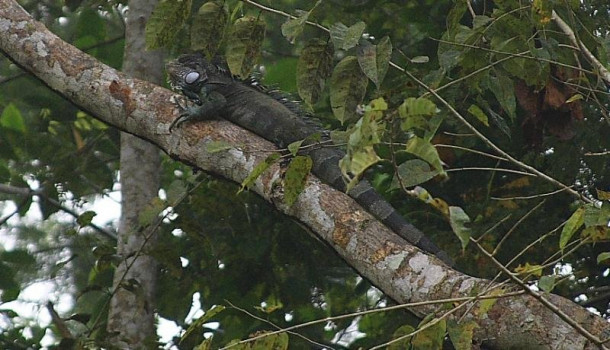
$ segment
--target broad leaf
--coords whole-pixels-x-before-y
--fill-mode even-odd
[[[373,45],[364,39],[358,47],[357,56],[360,67],[364,73],[377,87],[379,89],[388,69],[392,51],[392,46],[388,36],[386,36],[380,41],[378,45]]]
[[[330,76],[332,68],[333,56],[333,47],[323,40],[317,39],[313,39],[306,44],[302,51],[297,64],[297,87],[299,95],[310,107],[318,101],[325,84],[326,79]]]
[[[201,332],[204,324],[211,320],[215,316],[224,310],[225,306],[220,305],[216,305],[206,312],[194,322],[190,325],[186,331],[180,338],[181,343],[187,338],[194,332]]]
[[[412,342],[413,347],[419,349],[426,349],[430,350],[439,349],[439,350],[443,348],[442,346],[446,331],[446,322],[444,318],[433,325],[425,329],[414,335]],[[423,326],[423,321],[420,325],[420,327]]]
[[[348,50],[356,46],[362,36],[363,33],[366,26],[364,22],[361,21],[349,27],[348,27],[341,23],[340,22],[336,23],[330,27],[330,35],[332,40],[334,44],[335,50]]]
[[[4,128],[12,130],[23,133],[26,131],[24,120],[22,115],[18,108],[12,103],[9,103],[4,109],[0,117],[0,125]]]
[[[193,17],[191,29],[191,50],[196,51],[201,51],[210,59],[215,56],[224,37],[229,15],[226,6],[220,1],[210,1],[202,5]]]
[[[487,115],[481,110],[481,108],[474,104],[468,108],[468,112],[472,115],[476,117],[481,123],[488,127],[489,127],[489,123]]]
[[[472,349],[472,345],[474,329],[478,327],[477,323],[473,321],[462,321],[458,323],[456,320],[451,319],[447,321],[447,331],[452,344],[456,350],[468,350]]]
[[[227,39],[226,57],[227,63],[232,73],[238,76],[247,77],[251,72],[259,58],[265,34],[265,23],[261,19],[249,16],[245,16],[237,20],[234,24]]]
[[[406,147],[406,151],[424,160],[433,166],[440,173],[444,174],[444,170],[442,166],[440,158],[436,149],[430,142],[416,136],[408,140]]]
[[[584,223],[584,216],[585,210],[582,206],[573,213],[564,226],[561,233],[559,243],[559,247],[563,250],[574,234]]]
[[[453,231],[459,238],[463,249],[465,249],[469,242],[472,234],[471,228],[465,226],[471,222],[471,221],[468,215],[464,211],[461,207],[453,206],[449,206],[449,217],[450,225]]]
[[[357,107],[362,101],[366,92],[366,88],[368,84],[368,80],[362,73],[359,67],[356,56],[347,56],[337,64],[332,74],[331,79],[330,98],[331,106],[334,116],[343,124],[348,121],[354,120],[357,115],[356,113]]]
[[[242,183],[240,188],[237,193],[241,193],[245,189],[249,188],[256,180],[260,175],[279,159],[280,155],[277,153],[273,153],[267,157],[264,161],[259,163],[255,167],[252,171]]]
[[[399,189],[401,184],[406,188],[412,187],[423,183],[431,179],[435,176],[439,174],[439,171],[430,168],[430,165],[425,161],[418,159],[412,159],[400,164],[397,169],[397,173],[392,181],[390,189]]]
[[[292,206],[304,188],[309,174],[311,170],[313,163],[312,159],[308,156],[296,156],[289,164],[284,177],[284,196],[285,202],[288,206]]]
[[[171,45],[176,35],[190,14],[192,0],[175,1],[171,0],[161,0],[156,6],[146,25],[146,43],[147,49],[155,49]]]

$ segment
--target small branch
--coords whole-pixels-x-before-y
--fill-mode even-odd
[[[595,67],[606,84],[610,86],[610,71],[604,67],[602,63],[597,59],[581,41],[577,39],[575,33],[565,21],[553,10],[552,13],[552,19],[558,26],[569,38],[573,45],[579,47],[581,52],[590,63]]]
[[[569,316],[548,300],[541,294],[533,290],[520,279],[518,278],[501,263],[495,259],[493,255],[486,250],[477,242],[471,238],[471,240],[478,248],[486,256],[504,273],[514,282],[520,286],[526,293],[536,299],[560,318],[567,323],[590,341],[597,345],[603,349],[607,349],[599,338],[592,334]]]
[[[51,317],[51,320],[57,329],[60,335],[64,339],[73,339],[75,338],[71,333],[65,322],[59,315],[55,310],[53,303],[49,301],[46,306],[47,309]]]
[[[0,184],[0,193],[16,195],[22,196],[26,198],[36,196],[42,200],[47,202],[60,210],[70,215],[75,218],[79,218],[80,214],[73,210],[64,206],[58,201],[54,199],[49,197],[41,190],[33,190],[29,188],[25,188],[12,186],[4,184]],[[111,239],[116,240],[116,236],[115,234],[100,227],[90,222],[87,226],[92,228],[107,237]],[[5,220],[1,221],[4,222]]]
[[[242,308],[236,306],[226,299],[225,302],[235,309],[257,320],[270,325],[277,329],[277,330],[284,331],[281,327],[270,321],[257,316],[246,310]],[[316,342],[310,339],[299,333],[292,331],[287,331],[285,332],[299,337],[306,341],[323,348],[335,349],[329,345]]]
[[[447,172],[468,171],[482,171],[503,172],[517,174],[527,176],[535,176],[537,175],[531,173],[510,169],[499,168],[477,167],[463,167],[461,168],[455,168],[444,170]]]
[[[299,324],[275,331],[269,332],[252,337],[219,349],[221,350],[228,349],[238,345],[248,343],[268,336],[290,331],[297,329],[327,322],[360,316],[379,312],[383,312],[408,308],[427,305],[433,305],[449,303],[466,302],[481,300],[498,299],[512,297],[521,295],[525,293],[524,291],[518,291],[497,295],[483,295],[468,297],[461,297],[426,301],[403,304],[395,305],[387,307],[357,312],[335,316],[328,317]]]
[[[539,198],[554,195],[558,193],[560,193],[566,190],[565,188],[563,188],[550,192],[544,193],[528,196],[503,197],[491,197],[492,200],[502,201],[513,200],[526,200]],[[570,189],[573,186],[569,186]]]

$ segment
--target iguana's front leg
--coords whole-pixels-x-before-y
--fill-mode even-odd
[[[194,106],[184,106],[177,101],[176,102],[177,107],[181,110],[180,116],[173,121],[169,128],[170,132],[176,127],[185,122],[193,119],[198,120],[204,120],[213,116],[225,105],[226,101],[225,97],[221,94],[215,91],[208,92],[202,88],[202,92],[195,97],[197,98],[190,98],[198,105]]]

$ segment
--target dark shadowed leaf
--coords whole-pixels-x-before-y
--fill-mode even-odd
[[[391,57],[392,47],[389,37],[386,36],[380,41],[378,45],[373,45],[369,42],[365,40],[361,41],[358,47],[357,56],[360,67],[366,76],[379,88],[388,70],[390,57]]]
[[[236,21],[227,39],[226,60],[231,72],[237,76],[246,77],[250,74],[260,56],[262,43],[265,35],[265,23],[260,19],[255,17],[245,16]]]
[[[415,186],[424,183],[440,173],[436,170],[432,169],[428,163],[419,159],[412,159],[400,164],[397,169],[397,174],[392,181],[390,189],[397,189],[401,188],[400,184],[406,188]],[[400,183],[398,182],[400,177]]]
[[[88,225],[91,224],[92,220],[97,214],[95,211],[86,211],[78,216],[77,221],[80,227],[83,227]]]
[[[220,1],[211,1],[202,5],[192,19],[191,36],[191,49],[194,51],[200,50],[210,59],[215,56],[222,41],[224,36],[229,14],[225,5]]]
[[[279,153],[274,153],[269,156],[262,162],[256,165],[254,169],[242,183],[240,188],[237,193],[241,193],[245,189],[249,188],[264,171],[266,170],[279,159],[280,156]]]
[[[326,41],[319,39],[313,39],[306,44],[302,51],[297,64],[297,87],[299,95],[310,107],[318,101],[325,84],[326,79],[330,76],[333,59],[333,47]]]
[[[473,321],[466,321],[458,322],[452,319],[447,321],[447,331],[449,335],[451,342],[456,350],[468,350],[472,349],[473,331],[479,326]]]
[[[342,124],[348,121],[355,119],[357,106],[362,102],[368,83],[368,79],[362,73],[358,64],[357,58],[353,56],[348,56],[339,62],[332,73],[331,79],[330,98],[332,110],[334,115]]]
[[[363,33],[366,26],[364,22],[361,21],[349,27],[339,22],[336,23],[330,27],[330,35],[332,40],[334,44],[335,50],[343,49],[344,50],[348,50],[352,48],[357,45]]]
[[[146,45],[148,49],[154,49],[168,46],[173,43],[174,38],[190,14],[192,0],[175,1],[169,0],[163,0],[158,3],[146,25]]]
[[[574,234],[584,223],[584,219],[585,209],[584,207],[580,207],[572,214],[566,223],[563,228],[560,236],[559,245],[560,249],[564,249],[566,245],[570,240]]]
[[[309,174],[313,165],[312,159],[308,156],[296,156],[289,164],[285,174],[284,183],[285,183],[284,190],[284,196],[285,202],[288,206],[292,206],[304,188]]]

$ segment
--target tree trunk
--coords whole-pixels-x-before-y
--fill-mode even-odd
[[[120,180],[122,196],[121,218],[119,223],[117,254],[123,258],[123,262],[116,268],[113,284],[114,294],[110,304],[107,329],[110,336],[109,342],[114,346],[127,349],[144,349],[153,348],[156,340],[154,297],[156,286],[157,263],[153,257],[149,256],[146,252],[154,248],[156,239],[155,227],[139,227],[139,213],[157,196],[160,179],[160,157],[158,147],[133,135],[122,132],[120,150]],[[130,0],[126,18],[125,47],[123,70],[128,75],[162,85],[163,79],[162,71],[163,56],[160,51],[149,52],[145,51],[145,24],[158,0]]]

